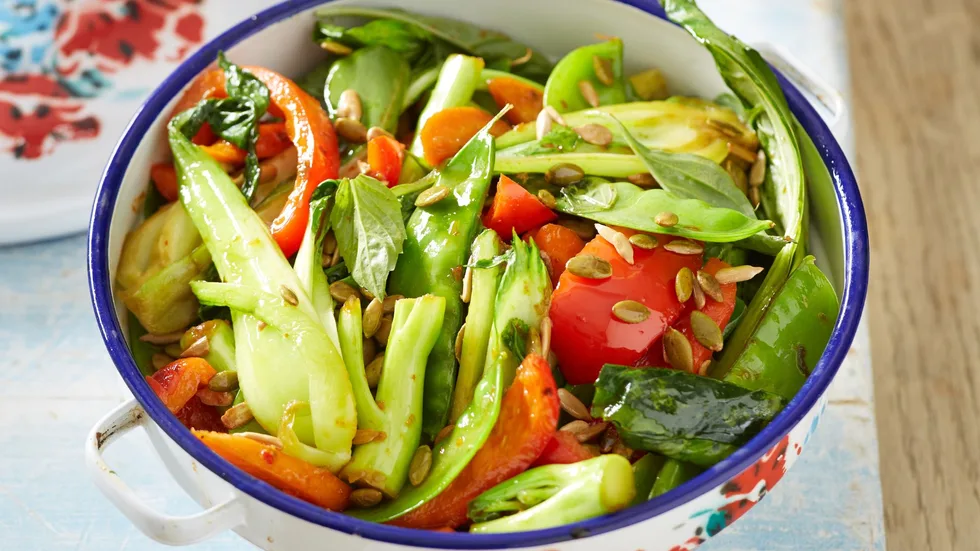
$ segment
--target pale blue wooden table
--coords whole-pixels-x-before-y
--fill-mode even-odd
[[[0,549],[5,551],[64,550],[91,551],[164,549],[141,534],[99,494],[82,469],[82,442],[91,424],[127,396],[102,345],[91,310],[85,273],[85,241],[81,235],[43,243],[0,249],[0,485]],[[774,491],[744,518],[701,548],[708,550],[883,550],[885,546],[867,331],[862,329],[836,382],[823,423],[800,460]],[[836,0],[702,0],[704,7],[730,30],[749,40],[765,40],[783,45],[839,89],[847,90],[845,45]],[[150,505],[172,513],[190,513],[198,509],[163,472],[143,434],[133,434],[109,450],[107,459]],[[249,545],[231,533],[193,547],[200,551],[247,549]]]

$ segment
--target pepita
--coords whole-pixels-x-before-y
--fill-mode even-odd
[[[385,314],[390,314],[394,312],[397,301],[405,297],[402,295],[389,295],[385,297],[382,303],[382,309]]]
[[[629,182],[641,188],[648,189],[658,188],[659,185],[655,178],[649,173],[638,173],[627,176]]]
[[[692,296],[694,284],[694,276],[692,271],[687,267],[682,267],[675,276],[675,293],[680,303],[686,303]]]
[[[361,445],[376,441],[382,441],[386,439],[386,433],[383,431],[368,429],[358,429],[355,433],[354,437],[352,441],[352,445]]]
[[[575,132],[586,142],[594,145],[603,146],[609,145],[613,140],[613,134],[608,128],[602,125],[593,123],[589,123],[575,128]]]
[[[582,96],[589,105],[594,108],[599,107],[599,99],[598,94],[593,85],[589,80],[583,80],[578,82],[578,87]]]
[[[712,360],[711,359],[703,361],[698,369],[698,374],[704,376],[708,376],[708,374],[712,364]]]
[[[678,217],[674,212],[665,211],[657,214],[654,219],[655,223],[662,227],[672,227],[676,225],[679,221]]]
[[[621,321],[632,324],[641,323],[649,318],[651,312],[646,306],[639,302],[631,300],[625,300],[616,303],[612,308],[613,315]]]
[[[383,372],[384,356],[384,351],[375,357],[365,368],[365,375],[369,386],[372,390],[376,388]]]
[[[196,395],[203,405],[214,407],[227,407],[233,404],[235,397],[231,392],[219,392],[208,389],[200,389]]]
[[[417,449],[410,462],[409,475],[409,481],[413,486],[417,486],[424,482],[430,472],[432,464],[432,449],[427,445],[422,445]]]
[[[389,132],[383,128],[377,126],[373,126],[368,129],[367,134],[367,140],[370,141],[378,137],[382,136],[390,138],[394,138],[394,135]]]
[[[367,128],[358,120],[350,118],[337,118],[334,123],[337,134],[349,142],[356,144],[364,144],[367,140]]]
[[[221,417],[221,422],[227,429],[232,430],[245,425],[253,419],[253,415],[246,401],[238,404],[231,406]]]
[[[210,351],[209,339],[205,336],[202,336],[194,341],[185,349],[181,353],[180,358],[199,357],[206,356]]]
[[[587,442],[597,437],[605,431],[609,425],[605,422],[590,423],[582,420],[575,420],[560,428],[561,431],[569,432],[573,434],[578,442],[583,443]]]
[[[700,269],[697,273],[697,280],[699,285],[705,294],[717,302],[722,302],[725,300],[719,283],[713,275]]]
[[[582,401],[576,396],[565,388],[558,388],[558,396],[561,408],[572,417],[579,420],[587,421],[592,421],[592,417],[588,409]]]
[[[331,295],[334,300],[343,305],[348,299],[353,298],[360,299],[360,293],[355,288],[343,281],[335,281],[334,283],[330,284],[329,289]]]
[[[336,118],[348,118],[356,121],[360,121],[362,114],[362,105],[358,93],[353,89],[346,89],[340,94],[335,115]]]
[[[666,361],[673,367],[688,372],[693,372],[693,351],[689,341],[681,332],[673,328],[669,328],[663,335],[664,353]]]
[[[620,256],[630,265],[634,265],[634,252],[631,244],[626,236],[620,232],[601,224],[594,224],[599,235],[612,245]]]
[[[629,242],[633,245],[644,250],[650,250],[655,249],[658,245],[658,241],[653,237],[647,234],[635,234],[629,238]]]
[[[280,293],[283,300],[290,304],[294,306],[298,305],[298,298],[294,291],[284,285],[280,285]]]
[[[337,265],[340,261],[341,257],[340,253],[340,249],[338,246],[334,251],[331,258],[331,262],[330,265],[331,267]]]
[[[323,245],[323,253],[326,255],[332,255],[337,247],[337,241],[334,233],[331,231],[324,236]]]
[[[342,43],[331,40],[326,40],[320,43],[321,48],[330,53],[340,56],[345,56],[350,55],[353,51],[353,49]]]
[[[731,267],[719,269],[715,275],[715,278],[719,284],[727,284],[744,282],[750,280],[763,271],[764,268],[746,265]]]
[[[357,508],[367,508],[372,507],[380,503],[383,497],[381,491],[373,488],[361,488],[351,492],[350,497],[350,504]]]
[[[562,187],[571,185],[579,182],[584,178],[585,174],[583,169],[577,165],[570,163],[558,163],[549,168],[545,175],[547,182]]]
[[[675,239],[664,245],[665,249],[674,253],[684,255],[698,255],[703,253],[703,248],[699,243],[684,239]]]
[[[748,196],[751,203],[753,207],[758,207],[760,203],[761,197],[760,187],[750,186]]]
[[[176,331],[171,333],[159,334],[148,333],[138,337],[140,341],[159,346],[163,346],[179,342],[185,331]]]
[[[609,262],[597,256],[589,254],[580,254],[570,259],[566,264],[566,270],[577,276],[589,279],[604,279],[612,276],[612,268]]]
[[[597,56],[593,56],[593,69],[598,80],[603,84],[607,86],[613,86],[615,77],[612,60],[606,57],[595,55]]]
[[[457,361],[461,361],[463,343],[464,339],[464,335],[466,324],[464,323],[460,328],[455,339],[454,348],[455,356]]]
[[[540,140],[550,132],[553,126],[554,121],[547,109],[542,109],[538,114],[535,121],[535,129],[536,139]]]
[[[363,363],[366,367],[377,356],[377,345],[374,339],[368,338],[364,338],[362,341],[362,353]]]
[[[692,332],[696,340],[706,348],[715,352],[721,351],[723,347],[723,340],[722,331],[710,316],[699,310],[695,310],[691,312],[690,320]]]
[[[695,308],[699,310],[703,309],[706,303],[705,295],[700,285],[695,282],[692,288],[692,295],[694,299]]]
[[[229,370],[216,373],[210,380],[208,383],[208,388],[213,391],[218,392],[229,392],[239,388],[238,376],[237,371]]]
[[[450,190],[446,186],[440,185],[433,185],[418,195],[415,201],[415,206],[420,207],[428,207],[444,199],[449,196]]]
[[[386,347],[390,336],[392,324],[392,320],[390,316],[387,315],[382,318],[378,329],[374,335],[375,340],[377,341],[379,345]]]
[[[381,301],[377,298],[373,298],[364,311],[362,322],[362,330],[365,337],[373,337],[380,327],[383,311],[383,306]]]
[[[757,156],[752,166],[749,175],[749,185],[756,189],[764,183],[766,174],[767,163],[765,151],[762,149],[758,149]]]
[[[549,191],[545,189],[538,190],[537,196],[542,203],[547,207],[553,210],[557,205],[556,199],[553,194]]]

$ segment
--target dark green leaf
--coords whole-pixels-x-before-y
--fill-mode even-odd
[[[300,86],[305,91],[313,97],[318,99],[323,107],[326,107],[324,96],[325,86],[326,80],[332,66],[332,62],[325,62],[317,65],[314,69],[300,77],[296,81]]]
[[[527,353],[527,342],[530,329],[524,321],[515,317],[506,326],[501,336],[503,342],[513,353],[518,360],[522,362]]]
[[[335,117],[340,97],[345,90],[351,89],[357,92],[363,111],[361,122],[367,127],[378,126],[391,132],[395,130],[403,107],[405,94],[411,77],[411,70],[406,60],[394,51],[384,46],[372,46],[358,50],[352,54],[337,60],[333,65],[326,81],[325,95],[330,116]]]
[[[723,339],[727,340],[739,323],[743,314],[745,313],[746,303],[740,298],[736,298],[736,300],[733,312],[728,322],[723,331]]]
[[[227,92],[229,97],[250,99],[254,104],[256,120],[265,114],[270,102],[270,93],[266,85],[249,72],[234,64],[227,61],[222,51],[218,53],[218,64],[225,74]]]

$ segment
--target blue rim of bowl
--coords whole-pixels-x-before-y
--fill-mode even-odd
[[[503,549],[544,545],[611,532],[654,517],[710,491],[749,467],[804,418],[825,392],[845,358],[860,321],[867,292],[869,257],[867,224],[857,182],[845,156],[826,124],[805,98],[788,80],[776,71],[791,109],[817,146],[833,180],[844,231],[845,279],[841,312],[825,352],[801,390],[774,421],[732,455],[680,487],[650,501],[613,514],[555,528],[510,534],[478,535],[409,529],[368,522],[328,511],[284,493],[239,470],[207,448],[168,411],[145,382],[132,357],[115,313],[108,266],[109,227],[121,182],[136,149],[154,120],[194,77],[210,65],[220,50],[227,50],[239,42],[273,24],[331,0],[304,0],[279,3],[236,25],[202,47],[170,74],[142,105],[117,144],[104,171],[93,206],[88,243],[88,277],[95,314],[108,351],[124,381],[156,424],[174,441],[201,464],[244,493],[287,514],[341,532],[395,544],[447,549]],[[664,20],[666,15],[656,0],[616,0]]]

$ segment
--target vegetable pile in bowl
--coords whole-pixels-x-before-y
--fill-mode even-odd
[[[708,48],[733,94],[713,99],[669,96],[669,84],[656,68],[625,74],[622,41],[612,37],[573,50],[555,63],[494,31],[405,11],[342,6],[321,9],[313,37],[331,56],[322,66],[295,81],[263,67],[239,66],[222,56],[183,93],[167,125],[171,156],[152,167],[143,221],[126,239],[115,278],[130,315],[131,350],[157,396],[203,443],[236,466],[293,496],[364,519],[415,528],[500,532],[547,528],[607,514],[665,493],[728,456],[771,421],[802,386],[826,345],[839,310],[835,291],[807,251],[805,158],[813,147],[791,114],[774,75],[754,50],[720,31],[688,0],[667,0],[666,12]]]

